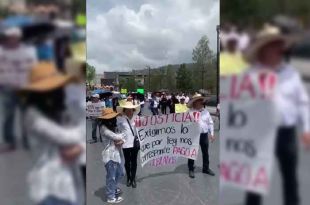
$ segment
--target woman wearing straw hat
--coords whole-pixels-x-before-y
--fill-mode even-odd
[[[140,107],[139,105],[135,105],[131,102],[127,101],[117,107],[117,112],[121,114],[122,115],[117,118],[117,125],[120,132],[125,134],[126,140],[126,141],[123,145],[123,150],[125,161],[125,166],[127,178],[127,185],[128,187],[133,186],[131,187],[136,188],[136,182],[137,160],[137,156],[139,151],[139,147],[135,125],[133,120],[136,115],[140,112]]]
[[[189,102],[188,105],[191,111],[197,111],[201,113],[200,122],[199,122],[201,130],[200,139],[200,144],[202,152],[203,162],[203,173],[213,176],[216,174],[210,169],[209,164],[209,138],[212,142],[213,141],[215,140],[214,135],[214,128],[213,121],[210,114],[207,109],[204,108],[204,103],[207,99],[200,94],[195,94]],[[190,159],[188,160],[189,176],[191,178],[195,178],[194,171],[195,167],[194,166],[194,160]]]
[[[297,174],[297,148],[296,127],[301,119],[303,126],[303,137],[305,145],[309,145],[310,139],[309,104],[309,98],[300,76],[296,70],[284,60],[284,53],[293,44],[293,39],[281,34],[278,28],[266,25],[264,29],[260,32],[258,34],[254,43],[250,46],[246,57],[252,64],[252,70],[265,69],[275,71],[278,77],[279,101],[277,101],[281,118],[281,122],[278,128],[275,151],[276,156],[279,161],[280,170],[283,182],[283,189],[284,204],[289,205],[299,205]],[[262,203],[262,197],[258,194],[249,192],[246,197],[246,204],[251,205],[258,205]]]
[[[119,182],[123,176],[123,170],[121,165],[122,161],[122,153],[121,146],[125,141],[124,134],[118,134],[117,131],[116,117],[120,114],[114,112],[112,108],[106,108],[102,110],[102,115],[98,119],[100,122],[100,133],[103,138],[104,149],[102,153],[102,158],[105,165],[106,171],[107,172],[106,177],[106,187],[107,203],[118,203],[124,200],[119,196],[121,191],[118,187]]]
[[[60,74],[52,64],[48,63],[38,63],[31,71],[29,84],[24,87],[23,92],[25,99],[26,108],[25,113],[25,119],[26,127],[30,141],[31,151],[33,152],[34,164],[28,176],[29,188],[31,198],[36,204],[43,205],[51,204],[58,205],[84,204],[84,197],[83,181],[78,162],[82,153],[85,152],[85,122],[75,126],[64,125],[65,99],[63,88],[72,81],[71,76]]]

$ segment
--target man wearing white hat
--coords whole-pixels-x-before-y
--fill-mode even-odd
[[[99,122],[97,118],[99,116],[90,116],[90,120],[92,121],[92,140],[89,141],[89,143],[96,143],[97,141],[97,127],[99,126]],[[90,104],[94,105],[96,107],[100,106],[100,111],[103,108],[105,108],[104,103],[105,102],[100,102],[100,98],[99,94],[93,94],[91,97],[91,102]]]
[[[239,48],[239,44],[240,36],[236,32],[232,31],[230,33],[226,34],[224,39],[221,39],[221,41],[224,41],[225,49],[220,55],[220,74],[221,76],[241,73],[243,71],[247,68],[247,64],[243,58],[242,54]]]
[[[204,108],[204,104],[206,100],[207,99],[200,94],[195,94],[189,102],[188,105],[191,111],[197,111],[201,113],[199,122],[201,130],[200,139],[200,144],[202,153],[203,161],[203,173],[213,176],[216,174],[210,169],[209,164],[209,138],[212,142],[215,140],[214,135],[214,124],[210,114],[207,109]],[[194,170],[195,169],[194,164],[194,160],[190,159],[188,161],[189,175],[190,179],[195,177]]]
[[[37,62],[36,52],[34,47],[22,44],[21,40],[22,38],[22,32],[20,28],[16,27],[8,27],[3,32],[4,40],[3,44],[0,48],[0,92],[3,100],[3,104],[4,129],[4,133],[3,133],[5,145],[0,148],[0,152],[9,151],[14,150],[16,145],[15,135],[14,130],[14,121],[15,113],[18,103],[16,96],[16,92],[22,87],[26,85],[28,81],[30,71]],[[24,145],[28,145],[27,144],[23,135]]]
[[[279,167],[283,182],[283,189],[284,205],[299,205],[297,174],[297,161],[298,157],[296,129],[299,122],[302,122],[303,127],[302,132],[303,141],[306,146],[310,146],[309,98],[300,76],[296,70],[284,60],[284,52],[289,48],[293,41],[292,39],[281,34],[278,28],[270,26],[265,26],[265,28],[257,34],[256,40],[250,47],[246,54],[247,59],[252,63],[252,70],[266,69],[276,72],[278,79],[278,104],[280,120],[276,139],[275,154],[279,162]],[[258,205],[262,204],[262,198],[259,194],[248,192],[246,198],[246,205]]]

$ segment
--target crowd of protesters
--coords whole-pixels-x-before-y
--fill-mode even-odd
[[[201,119],[199,124],[201,128],[200,141],[200,146],[202,151],[203,161],[203,168],[202,173],[212,176],[216,174],[210,169],[209,162],[209,141],[213,142],[215,140],[214,131],[214,125],[213,120],[209,112],[206,108],[206,104],[207,98],[198,93],[196,93],[191,96],[184,94],[180,94],[154,93],[148,96],[133,94],[129,94],[125,99],[121,99],[115,104],[116,108],[106,103],[107,101],[115,102],[113,95],[102,97],[98,94],[94,93],[88,102],[91,110],[93,110],[92,106],[98,106],[100,111],[94,116],[90,111],[88,117],[91,121],[92,129],[92,140],[88,143],[97,143],[97,133],[99,133],[100,141],[104,146],[102,153],[102,159],[106,172],[106,195],[108,203],[118,203],[124,200],[122,197],[123,190],[120,189],[119,184],[122,178],[126,175],[126,187],[137,188],[137,183],[136,176],[138,161],[138,155],[140,148],[140,144],[137,135],[137,129],[135,123],[135,118],[140,115],[145,115],[142,110],[147,100],[149,108],[153,115],[163,115],[171,113],[193,111],[197,111],[201,113]],[[188,159],[189,178],[195,178],[195,161]],[[180,110],[176,110],[176,105],[181,105],[187,109]],[[123,162],[124,164],[125,172],[123,172]]]

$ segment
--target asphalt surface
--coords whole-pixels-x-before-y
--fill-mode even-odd
[[[219,174],[218,166],[219,162],[219,142],[217,141],[210,145],[210,167],[216,172],[216,176],[214,177],[202,174],[202,159],[200,153],[196,164],[196,178],[191,180],[188,176],[187,159],[179,159],[175,168],[165,168],[161,167],[155,169],[141,168],[140,162],[138,165],[137,176],[137,189],[129,188],[125,185],[125,176],[120,186],[123,191],[122,195],[124,200],[120,205],[217,205],[218,203],[219,182],[218,178]],[[100,143],[87,145],[87,203],[93,205],[99,205],[106,204],[105,189],[105,178],[106,172],[101,157],[101,153],[103,149]],[[90,129],[91,125],[89,121],[87,124],[87,138],[91,140],[91,134]],[[149,115],[151,114],[147,107],[144,110],[144,115]],[[216,120],[216,128],[218,125],[218,120]],[[218,136],[218,131],[216,131],[216,136]]]

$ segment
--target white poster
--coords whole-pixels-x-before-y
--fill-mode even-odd
[[[274,155],[274,146],[277,124],[277,115],[275,101],[276,75],[272,73],[258,72],[253,72],[237,76],[225,77],[221,78],[221,115],[220,146],[220,163],[221,173],[220,178],[221,186],[231,186],[243,190],[250,191],[262,194],[267,194],[270,187],[272,170]]]
[[[142,166],[149,162],[154,166],[162,166],[171,164],[175,164],[177,156],[196,160],[198,155],[199,147],[200,128],[198,123],[200,116],[200,112],[188,112],[186,113],[176,113],[164,115],[149,116],[139,117],[135,119],[135,124],[137,128],[137,132],[140,143],[140,157]]]
[[[97,117],[101,116],[102,112],[101,114],[102,110],[102,103],[100,102],[96,103],[90,103],[86,105],[86,110],[88,118],[89,117]]]
[[[23,45],[16,49],[6,49],[0,48],[0,85],[4,85],[11,86],[17,88],[24,87],[28,83],[30,75],[31,70],[37,62],[36,52],[33,47]]]

